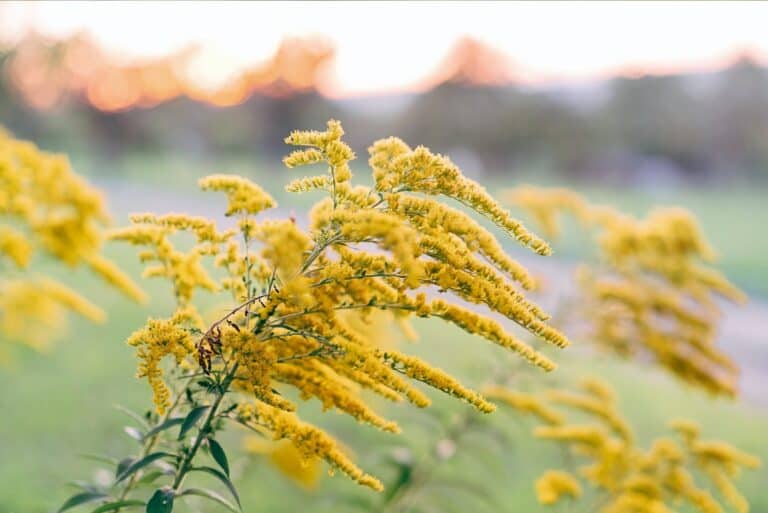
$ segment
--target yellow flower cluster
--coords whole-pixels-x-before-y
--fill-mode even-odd
[[[536,492],[539,502],[544,505],[549,505],[554,504],[561,500],[564,496],[569,496],[573,498],[578,498],[582,492],[580,484],[572,474],[564,471],[549,470],[542,475],[535,483]]]
[[[396,138],[389,138],[375,143],[370,149],[371,157],[369,162],[373,170],[376,191],[383,193],[394,193],[409,191],[430,195],[442,195],[453,199],[486,217],[525,245],[542,255],[547,255],[552,252],[547,243],[530,232],[517,220],[513,218],[487,192],[482,186],[464,177],[459,169],[447,157],[431,153],[427,148],[420,146],[413,150],[401,140]]]
[[[294,443],[287,439],[277,441],[265,439],[261,436],[255,435],[246,438],[244,442],[244,449],[250,453],[263,455],[284,475],[303,488],[309,490],[314,490],[318,485],[321,475],[320,467],[321,461],[318,457],[305,457],[299,450]]]
[[[216,229],[215,223],[206,219],[178,214],[158,216],[151,214],[138,214],[131,216],[132,226],[110,231],[109,239],[148,247],[139,255],[143,263],[152,262],[152,266],[147,267],[144,272],[144,277],[165,277],[172,283],[175,295],[180,305],[188,305],[192,299],[195,289],[199,288],[213,292],[219,290],[219,285],[210,276],[202,262],[202,256],[219,254],[221,245],[234,235],[232,231],[220,233]],[[179,231],[192,231],[196,237],[198,244],[188,251],[178,250],[170,238]]]
[[[590,217],[584,217],[590,210],[585,200],[576,193],[568,189],[556,188],[544,189],[526,185],[522,185],[506,192],[505,197],[509,203],[525,210],[533,219],[537,225],[548,237],[553,238],[559,236],[561,231],[560,218],[563,213],[568,214],[583,222],[589,222]]]
[[[600,263],[579,272],[582,297],[578,301],[589,327],[588,337],[601,347],[625,357],[645,358],[650,354],[656,363],[682,380],[713,393],[734,396],[737,391],[738,367],[715,343],[720,316],[716,301],[717,296],[735,302],[744,301],[744,295],[710,264],[714,258],[714,253],[692,215],[683,209],[654,209],[646,219],[640,220],[624,215],[609,207],[594,206],[570,191],[523,187],[509,191],[508,199],[531,214],[547,232],[556,233],[558,216],[562,213],[570,214],[595,231],[601,254]]]
[[[338,197],[348,195],[350,191],[349,182],[352,176],[349,162],[355,158],[355,154],[347,144],[343,142],[341,138],[344,134],[341,123],[335,120],[329,120],[326,131],[294,131],[285,140],[286,144],[305,147],[305,149],[294,151],[284,159],[284,164],[289,168],[322,162],[326,162],[328,166],[328,175],[301,178],[292,182],[287,187],[287,191],[298,192],[303,192],[314,189],[320,189],[329,190],[335,206]]]
[[[141,361],[138,371],[137,377],[147,379],[154,393],[154,400],[158,413],[164,414],[171,402],[169,389],[163,378],[163,370],[160,363],[163,358],[169,355],[173,356],[177,364],[181,364],[190,355],[194,353],[194,342],[189,330],[183,328],[184,324],[189,321],[189,316],[185,315],[185,310],[180,310],[172,319],[149,319],[146,325],[132,334],[127,341],[129,345],[137,348],[137,356]]]
[[[47,348],[50,341],[51,333],[61,329],[66,323],[66,312],[73,312],[93,322],[103,322],[105,317],[102,310],[72,290],[54,280],[43,277],[37,277],[32,279],[0,280],[0,333],[11,340],[22,340],[31,347],[40,350]]]
[[[236,214],[250,214],[254,215],[264,210],[273,208],[277,205],[273,198],[257,185],[242,177],[234,175],[211,175],[200,180],[199,185],[203,190],[220,191],[225,192],[229,202],[227,210],[225,214],[229,216]]]
[[[178,362],[199,362],[205,372],[232,376],[235,392],[249,397],[240,413],[241,421],[269,429],[278,438],[289,438],[306,457],[321,457],[357,481],[377,489],[381,483],[360,471],[340,452],[332,438],[295,417],[298,400],[316,399],[325,409],[334,409],[387,432],[399,432],[399,426],[376,413],[366,402],[366,392],[425,408],[431,401],[414,382],[419,382],[465,401],[486,414],[495,406],[440,368],[396,350],[373,331],[377,312],[385,313],[406,327],[409,317],[435,317],[514,352],[544,371],[556,368],[552,360],[508,331],[496,317],[509,319],[534,336],[559,349],[568,345],[568,339],[547,323],[548,315],[521,292],[535,284],[523,266],[506,254],[498,240],[466,212],[440,202],[438,197],[451,198],[502,228],[523,245],[544,256],[550,248],[509,215],[480,186],[464,177],[450,161],[423,148],[411,150],[398,140],[379,141],[370,150],[375,186],[353,186],[349,162],[355,155],[341,138],[344,132],[339,121],[330,121],[325,131],[293,132],[285,141],[301,148],[284,159],[288,167],[326,163],[327,174],[292,183],[288,188],[295,191],[319,189],[329,194],[311,209],[308,231],[293,219],[257,221],[253,215],[275,203],[262,190],[244,178],[218,175],[200,180],[201,188],[226,192],[229,202],[227,214],[238,214],[241,242],[230,232],[219,232],[211,221],[182,215],[157,216],[145,214],[132,217],[135,225],[114,233],[111,237],[150,248],[141,254],[142,260],[155,264],[145,274],[164,277],[172,281],[180,307],[192,305],[196,288],[231,291],[235,302],[224,316],[193,337],[197,343],[190,345],[189,328],[151,324],[130,339],[139,349],[140,375],[148,377],[155,391],[155,401],[161,411],[169,402],[157,364],[163,356],[173,354]],[[187,252],[178,251],[169,238],[181,230],[193,233],[197,243]],[[227,272],[222,279],[204,269],[206,256],[214,256],[213,265]]]
[[[246,423],[261,426],[269,430],[275,440],[288,439],[299,451],[304,459],[310,459],[316,457],[323,459],[358,483],[378,491],[383,490],[383,486],[379,480],[365,473],[350,460],[343,452],[334,438],[318,428],[299,420],[295,414],[285,412],[265,404],[244,404],[240,406],[237,413],[240,420]]]
[[[553,425],[559,425],[564,422],[564,418],[561,413],[551,408],[535,395],[531,394],[514,391],[500,386],[488,386],[484,391],[488,398],[498,401],[514,409],[519,412],[533,415],[545,423]]]
[[[629,426],[616,409],[615,396],[607,385],[595,380],[588,380],[583,383],[581,392],[551,391],[541,397],[530,396],[522,400],[514,393],[498,387],[489,390],[489,397],[502,399],[505,404],[525,413],[541,411],[550,412],[545,416],[539,415],[545,424],[533,429],[536,437],[560,444],[583,465],[576,469],[583,479],[601,493],[599,513],[670,512],[682,502],[703,513],[722,513],[724,509],[720,501],[696,482],[694,475],[704,475],[719,493],[721,499],[740,513],[749,512],[749,504],[732,482],[742,469],[755,469],[761,464],[758,459],[721,441],[700,440],[698,426],[693,422],[681,420],[672,422],[671,426],[680,434],[682,444],[668,437],[657,438],[646,451],[636,445]],[[581,488],[572,474],[553,469],[544,474],[536,484],[537,495],[542,504],[554,504],[565,496],[578,497]],[[590,420],[588,424],[571,424],[559,410],[549,411],[553,407],[565,407]]]
[[[44,347],[65,320],[66,309],[94,320],[102,320],[105,314],[94,305],[61,284],[49,278],[29,276],[34,257],[47,257],[70,267],[84,264],[109,284],[133,299],[141,301],[145,295],[118,267],[101,254],[104,231],[109,219],[100,193],[73,171],[66,157],[41,151],[33,143],[16,139],[0,127],[0,267],[4,268],[0,283],[0,313],[3,319],[0,331],[4,338],[25,343],[37,348]]]

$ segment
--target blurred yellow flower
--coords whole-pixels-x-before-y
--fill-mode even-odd
[[[714,251],[704,237],[693,215],[681,208],[656,208],[644,219],[635,219],[607,206],[592,205],[576,193],[566,190],[522,186],[507,192],[506,197],[509,202],[527,212],[548,234],[555,235],[559,230],[558,219],[563,213],[576,217],[584,227],[594,230],[601,257],[592,267],[580,269],[577,274],[580,289],[577,304],[580,323],[586,326],[585,338],[594,342],[601,348],[627,358],[646,359],[649,355],[655,363],[682,380],[715,394],[733,396],[737,393],[738,367],[715,343],[720,315],[717,297],[740,304],[746,297],[711,265],[715,257]]]
[[[537,497],[540,503],[544,505],[551,505],[556,503],[561,500],[564,496],[568,496],[572,498],[576,498],[580,496],[582,492],[581,487],[576,479],[570,473],[562,471],[550,470],[546,472],[537,480],[535,485]]]
[[[101,194],[73,171],[66,156],[43,152],[30,142],[16,139],[0,127],[0,265],[5,270],[0,282],[0,300],[1,310],[0,334],[4,339],[24,343],[38,349],[45,347],[62,327],[67,309],[93,321],[103,321],[105,313],[72,290],[50,278],[30,274],[36,256],[51,258],[69,268],[84,264],[110,285],[138,302],[146,299],[140,288],[114,264],[101,254],[101,247],[109,219]]]
[[[579,391],[552,390],[540,397],[535,395],[519,397],[517,393],[497,386],[489,390],[490,397],[507,398],[502,402],[524,412],[555,409],[546,415],[538,415],[544,423],[534,429],[535,437],[562,445],[568,466],[597,491],[601,506],[595,513],[626,513],[640,511],[672,513],[683,501],[700,513],[711,513],[725,511],[719,501],[704,487],[696,482],[699,477],[704,475],[725,501],[741,513],[748,513],[749,506],[732,481],[742,469],[755,469],[761,464],[759,459],[722,441],[700,440],[700,427],[691,421],[679,419],[670,424],[680,434],[682,444],[668,437],[655,438],[647,451],[637,446],[629,424],[617,410],[615,394],[608,385],[594,378],[583,381]],[[575,476],[569,472],[550,469],[536,482],[536,493],[541,504],[554,504],[564,495],[579,498],[581,488]],[[586,415],[587,423],[570,423],[558,407],[570,409],[581,421]],[[559,422],[551,422],[554,415]]]
[[[309,491],[317,489],[322,474],[321,467],[321,460],[316,457],[305,458],[297,447],[290,440],[272,441],[255,435],[245,438],[244,445],[246,451],[256,454],[264,455],[280,473],[302,488]]]

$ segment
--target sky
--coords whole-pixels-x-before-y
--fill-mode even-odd
[[[107,50],[124,59],[161,56],[197,43],[202,48],[196,68],[201,82],[213,84],[227,80],[241,69],[269,58],[285,36],[322,35],[334,43],[337,54],[323,92],[333,97],[413,91],[429,77],[459,38],[469,35],[509,55],[514,80],[531,85],[591,80],[619,74],[661,73],[671,71],[705,71],[723,66],[745,52],[762,62],[768,62],[768,3],[736,2],[538,2],[470,2],[258,3],[194,2],[190,3],[4,2],[0,4],[0,39],[12,41],[30,29],[57,39],[86,30]]]

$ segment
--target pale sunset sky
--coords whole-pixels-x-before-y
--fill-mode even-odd
[[[321,35],[330,39],[336,50],[335,62],[321,90],[332,97],[413,90],[431,74],[459,38],[469,35],[507,54],[515,80],[530,84],[589,80],[616,74],[716,69],[744,52],[763,62],[768,62],[768,3],[712,2],[625,2],[552,2],[530,3],[475,2],[259,3],[187,3],[7,2],[0,4],[0,39],[11,43],[30,29],[57,39],[87,30],[103,48],[123,59],[138,59],[167,54],[197,43],[202,49],[196,78],[205,83],[224,81],[241,69],[270,57],[285,36]]]

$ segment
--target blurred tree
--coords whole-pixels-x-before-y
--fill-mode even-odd
[[[744,56],[721,74],[718,86],[708,104],[706,125],[710,128],[709,143],[701,148],[708,152],[708,157],[720,168],[725,168],[730,172],[744,172],[759,173],[764,177],[768,177],[768,73],[748,56]]]
[[[1,54],[0,111],[3,121],[21,135],[43,141],[51,148],[113,158],[123,151],[180,151],[194,156],[227,152],[256,152],[268,158],[278,155],[282,142],[277,136],[295,126],[315,125],[330,117],[343,118],[354,134],[349,140],[359,153],[369,140],[397,133],[456,157],[470,173],[546,167],[579,179],[611,178],[615,183],[654,182],[668,177],[674,180],[723,180],[768,178],[768,74],[753,60],[746,56],[721,73],[616,78],[607,84],[609,94],[605,100],[594,88],[561,87],[536,91],[514,86],[515,68],[505,55],[483,42],[467,38],[459,41],[427,81],[428,91],[417,95],[337,101],[326,98],[318,91],[335,53],[327,41],[316,39],[286,39],[271,58],[214,87],[204,89],[187,74],[200,50],[192,48],[164,58],[134,63],[114,61],[81,35],[58,43],[31,36]]]
[[[704,104],[689,92],[679,76],[645,76],[633,79],[623,78],[613,80],[611,98],[599,114],[601,129],[596,143],[614,148],[620,152],[629,152],[638,154],[663,156],[674,162],[682,171],[689,172],[701,171],[705,166],[698,144],[705,136],[700,117]]]

